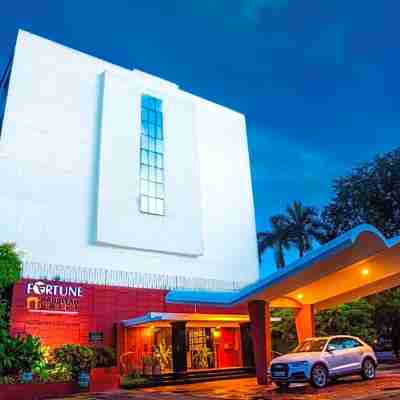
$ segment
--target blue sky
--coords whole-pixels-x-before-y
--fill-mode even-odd
[[[52,0],[31,1],[15,0],[2,5],[2,21],[0,25],[0,66],[4,65],[13,47],[18,27],[129,68],[136,67],[177,83],[185,90],[240,111],[246,114],[258,230],[264,229],[269,216],[283,210],[288,202],[298,199],[309,205],[323,206],[331,195],[330,185],[332,178],[344,174],[358,163],[399,145],[400,111],[399,2],[395,0],[368,1],[362,0],[159,0],[147,1],[125,0],[104,1]],[[263,267],[270,269],[271,259],[267,256]]]

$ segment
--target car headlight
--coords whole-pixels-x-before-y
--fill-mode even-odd
[[[292,362],[290,363],[290,367],[293,369],[300,369],[307,368],[309,364],[308,361],[295,361],[297,362]]]

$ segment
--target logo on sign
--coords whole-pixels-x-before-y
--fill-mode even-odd
[[[63,286],[59,285],[47,284],[41,281],[38,281],[33,283],[28,283],[27,288],[27,295],[32,293],[39,295],[44,295],[70,297],[82,297],[82,291],[81,287]]]
[[[27,283],[27,295],[26,302],[27,308],[31,311],[39,312],[75,314],[79,312],[79,299],[83,296],[81,287],[76,286],[53,284],[46,283],[42,281],[37,281]]]

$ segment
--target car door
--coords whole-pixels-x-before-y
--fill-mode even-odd
[[[361,368],[361,364],[364,351],[364,347],[362,343],[357,340],[357,339],[349,337],[344,342],[344,346],[346,350],[346,356],[347,368],[350,372],[359,371]]]
[[[344,338],[332,338],[328,343],[325,350],[324,355],[324,359],[328,365],[329,373],[332,375],[340,375],[346,373],[347,363],[344,345]]]

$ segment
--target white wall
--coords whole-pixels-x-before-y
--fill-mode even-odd
[[[30,260],[50,263],[88,266],[229,280],[250,281],[258,277],[254,214],[244,116],[240,114],[182,91],[175,85],[137,70],[129,71],[21,31],[18,37],[2,135],[0,142],[0,241],[14,240]],[[175,204],[174,212],[163,217],[145,216],[137,213],[133,183],[130,200],[125,196],[128,186],[114,183],[119,179],[137,182],[137,153],[133,152],[131,161],[121,143],[112,148],[113,130],[103,124],[107,109],[103,104],[103,77],[118,81],[130,89],[120,105],[126,108],[124,101],[133,94],[138,100],[142,90],[166,100],[165,118],[175,118],[176,102],[189,111],[166,129],[166,141],[175,132],[190,135],[186,143],[192,157],[179,156],[179,162],[171,161],[166,183],[167,203]],[[118,199],[124,199],[124,218],[115,203],[109,203],[108,185],[118,188]],[[178,160],[177,137],[166,148],[166,159]],[[192,161],[187,167],[190,173],[180,174],[174,179],[173,169]],[[113,161],[123,156],[127,164],[126,169],[115,168]],[[139,143],[132,132],[132,148]],[[158,220],[155,225],[147,222],[147,218]],[[185,129],[178,123],[186,118]],[[126,129],[115,134],[129,135]],[[103,180],[104,167],[107,171],[107,178]],[[109,157],[111,149],[115,156]]]

